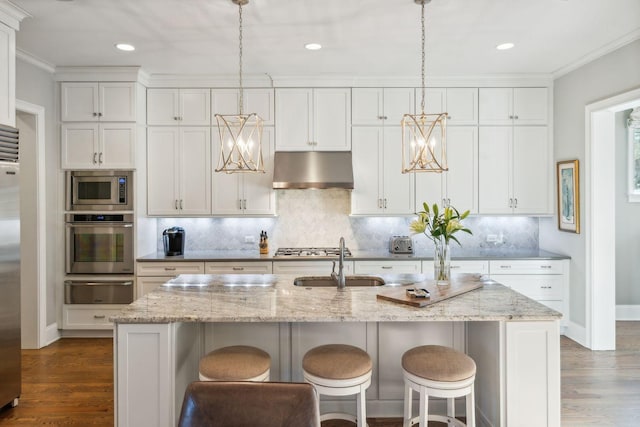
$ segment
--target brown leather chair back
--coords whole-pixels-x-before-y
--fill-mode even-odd
[[[198,381],[190,384],[186,389],[178,427],[320,427],[318,395],[313,386],[307,383],[245,382],[202,382]]]

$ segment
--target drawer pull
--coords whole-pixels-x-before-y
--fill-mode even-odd
[[[503,269],[509,269],[512,267],[509,265],[501,265],[500,268]]]
[[[176,267],[164,267],[164,270],[167,271],[175,271],[176,269]]]
[[[106,316],[104,315],[94,315],[94,317],[93,315],[94,319],[105,319]]]
[[[550,265],[541,265],[541,268],[544,269],[550,269],[553,267]]]
[[[552,289],[552,286],[548,285],[548,286],[541,285],[541,289]]]
[[[244,267],[232,267],[232,270],[237,271],[243,271],[244,269]]]
[[[385,269],[393,269],[393,266],[383,266],[380,268]]]
[[[458,265],[457,265],[450,265],[451,270],[452,269],[457,269],[462,267]]]

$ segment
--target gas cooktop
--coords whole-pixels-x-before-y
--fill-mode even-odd
[[[331,257],[338,257],[340,253],[340,249],[336,247],[327,248],[327,247],[320,248],[312,247],[306,248],[278,248],[273,257],[289,257],[293,258],[306,257],[312,258]],[[351,253],[348,248],[345,248],[345,257],[350,257]]]

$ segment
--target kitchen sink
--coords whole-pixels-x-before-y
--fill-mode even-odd
[[[337,287],[337,280],[329,276],[305,276],[303,277],[299,277],[294,280],[294,286],[311,287]],[[346,276],[346,287],[362,287],[381,286],[386,284],[383,278],[372,276]]]

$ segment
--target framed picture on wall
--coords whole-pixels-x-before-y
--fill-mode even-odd
[[[579,165],[578,160],[571,160],[557,162],[557,184],[558,206],[558,230],[576,233],[580,232],[579,180]]]

